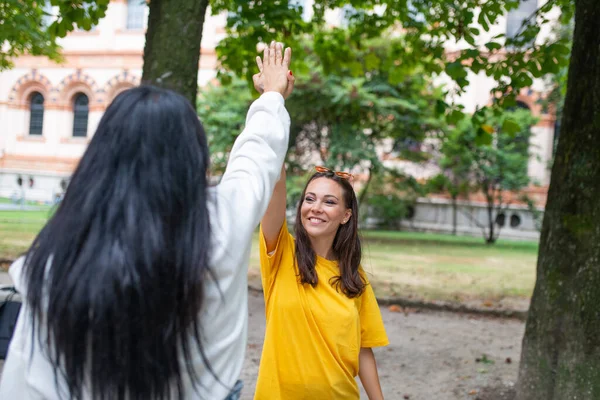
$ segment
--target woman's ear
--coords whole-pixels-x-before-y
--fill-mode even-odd
[[[350,219],[352,215],[352,213],[351,209],[347,209],[349,210],[346,210],[344,218],[342,222],[342,224],[346,224]]]

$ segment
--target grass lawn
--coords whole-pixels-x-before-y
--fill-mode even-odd
[[[363,236],[363,264],[378,296],[398,296],[424,300],[438,300],[458,302],[473,301],[494,302],[505,299],[527,299],[531,296],[535,282],[535,274],[538,246],[538,242],[501,240],[493,246],[486,245],[481,238],[410,232],[380,231],[364,231]],[[259,276],[259,260],[257,239],[255,236],[250,263],[250,276]]]
[[[524,298],[530,297],[533,290],[538,247],[536,242],[516,242],[504,241],[492,246],[484,244],[482,238],[460,238],[449,236],[409,233],[398,234],[398,240],[386,239],[374,239],[381,236],[379,233],[367,234],[366,246],[364,267],[371,274],[377,294],[430,299],[461,301],[475,299],[496,301],[505,298],[519,297]]]
[[[366,231],[363,235],[363,264],[378,296],[398,296],[429,300],[466,301],[497,301],[503,299],[526,299],[531,295],[535,281],[535,270],[538,247],[537,242],[527,241],[515,242],[506,240],[489,247],[479,238],[408,232]],[[26,250],[51,213],[51,208],[47,207],[37,211],[0,211],[0,258],[14,258]],[[258,242],[256,234],[253,242],[249,273],[255,283],[259,274]]]
[[[8,211],[4,210],[0,211],[0,258],[4,258],[13,259],[28,249],[36,235],[46,222],[50,214],[51,210],[48,206],[35,211],[22,211],[18,210],[12,211]]]

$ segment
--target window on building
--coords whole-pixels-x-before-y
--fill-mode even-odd
[[[29,135],[42,135],[43,127],[44,103],[44,99],[43,95],[35,91],[30,98],[30,114]]]
[[[128,0],[127,5],[127,14],[126,29],[131,30],[142,29],[145,27],[146,17],[146,8],[147,6],[145,0]]]
[[[89,108],[89,99],[84,93],[80,93],[75,96],[73,108],[74,112],[73,129],[73,137],[86,137],[87,135],[88,124]]]
[[[507,15],[506,38],[514,38],[521,29],[523,22],[527,20],[532,14],[534,14],[538,7],[537,0],[522,0],[517,8],[509,11]]]
[[[513,214],[510,219],[510,225],[512,228],[516,228],[520,226],[521,224],[521,218],[517,214]]]
[[[495,219],[496,224],[500,227],[504,227],[506,223],[506,217],[505,213],[501,213],[497,215]]]

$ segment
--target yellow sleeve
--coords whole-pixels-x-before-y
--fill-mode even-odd
[[[385,346],[389,344],[389,341],[386,333],[381,314],[378,304],[371,285],[365,277],[367,284],[364,292],[361,296],[361,302],[359,314],[361,329],[361,347],[367,348]]]
[[[285,219],[279,234],[275,250],[268,254],[261,223],[260,230],[259,244],[261,275],[261,277],[265,300],[267,299],[270,293],[278,270],[281,263],[282,257],[285,252],[293,252],[294,241],[288,230],[287,223]]]

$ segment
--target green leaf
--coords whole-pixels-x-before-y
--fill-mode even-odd
[[[394,66],[390,69],[389,74],[389,82],[394,85],[396,85],[402,82],[406,79],[406,71],[402,68],[399,65],[398,67]]]
[[[67,26],[65,23],[65,21],[61,21],[63,22],[57,24],[56,29],[56,36],[62,38],[63,38],[66,36],[67,32]]]
[[[505,119],[502,126],[502,131],[509,134],[509,135],[513,136],[519,132],[520,132],[522,128],[521,127],[517,122],[511,119]]]
[[[465,115],[462,111],[455,109],[448,114],[447,118],[447,122],[452,125],[456,125],[460,121],[464,119]]]
[[[67,21],[72,22],[80,23],[80,21],[84,19],[85,15],[85,10],[82,8],[75,8],[71,13],[70,17]],[[67,20],[66,17],[65,20]]]
[[[385,101],[388,106],[397,106],[404,109],[413,111],[417,111],[419,110],[419,106],[413,102],[405,99],[397,98],[385,98]]]
[[[489,31],[489,21],[487,15],[482,8],[478,18],[478,22],[481,26],[486,32]]]
[[[507,108],[513,108],[517,106],[516,96],[513,94],[508,94],[500,99],[499,102],[502,107]]]
[[[494,128],[490,125],[486,124],[482,124],[484,125],[481,125],[481,129],[483,129],[486,133],[490,134],[494,133]]]
[[[380,58],[374,53],[371,53],[367,54],[364,60],[365,62],[365,66],[367,70],[371,70],[376,69],[380,66],[381,62]]]
[[[446,65],[446,72],[452,79],[457,80],[463,79],[467,77],[468,75],[467,71],[466,70],[463,66],[460,61],[455,61]]]
[[[496,50],[500,50],[502,47],[502,45],[496,42],[489,42],[485,44],[485,47],[489,49],[488,50],[492,51]]]
[[[358,61],[354,61],[350,63],[349,62],[348,67],[351,73],[351,76],[356,77],[364,75],[364,71],[362,65]]]
[[[470,34],[465,34],[464,37],[465,40],[469,45],[474,46],[476,43],[476,38],[474,35]]]
[[[477,134],[475,138],[475,144],[479,146],[488,146],[492,144],[493,140],[493,136],[485,131],[484,129],[480,128],[477,130]]]
[[[439,100],[436,100],[435,110],[437,115],[443,115],[448,107],[448,104],[442,100],[441,99],[437,99]]]

